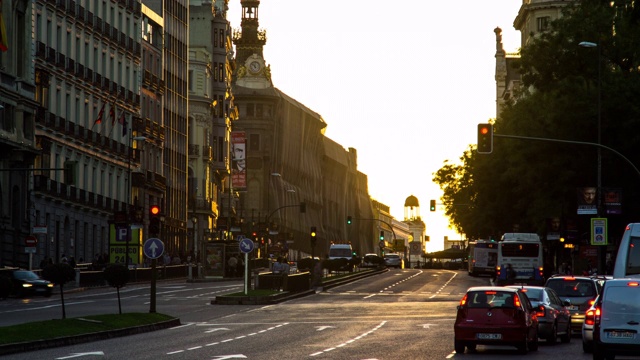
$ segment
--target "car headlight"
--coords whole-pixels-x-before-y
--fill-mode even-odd
[[[32,284],[28,283],[24,283],[21,285],[25,288],[29,288],[33,286]]]
[[[53,283],[49,283],[48,282],[47,287],[52,288],[54,287],[54,284]]]

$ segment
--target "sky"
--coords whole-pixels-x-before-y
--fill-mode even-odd
[[[411,194],[419,199],[421,217],[426,226],[426,235],[430,236],[427,252],[449,248],[452,243],[444,244],[444,235],[451,239],[464,239],[451,228],[443,206],[437,206],[436,212],[429,212],[429,201],[434,198],[439,205],[442,192],[437,184],[432,181],[434,173],[443,166],[445,159],[456,163],[470,144],[475,144],[477,125],[495,117],[495,27],[501,27],[504,47],[507,52],[516,52],[520,45],[520,33],[513,28],[513,23],[523,0],[461,0],[457,1],[375,0],[345,0],[332,2],[313,0],[261,0],[259,8],[260,28],[266,30],[267,40],[264,50],[265,62],[270,65],[274,86],[321,115],[327,124],[325,135],[348,149],[355,148],[358,154],[358,170],[368,176],[369,194],[376,200],[389,206],[391,215],[400,220],[404,220],[404,202]],[[234,29],[240,29],[241,15],[241,0],[230,0],[227,17]]]

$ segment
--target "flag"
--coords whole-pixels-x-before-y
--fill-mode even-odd
[[[122,134],[124,137],[127,133],[127,128],[128,124],[126,120],[123,115],[122,120],[123,118],[123,127]]]
[[[115,123],[115,108],[113,105],[112,107],[110,107],[109,116],[111,119],[111,121],[112,127]]]
[[[106,103],[104,103],[99,113],[97,118],[94,123],[94,126],[102,123],[103,116],[104,114],[104,110]]]
[[[2,12],[1,10],[2,6],[2,1],[0,1],[0,51],[5,52],[8,50],[8,44],[6,28]]]
[[[125,117],[125,112],[124,109],[121,113],[120,117],[118,119],[118,123],[123,126],[122,133],[123,136],[125,136],[127,132],[127,127],[126,129],[127,123]]]

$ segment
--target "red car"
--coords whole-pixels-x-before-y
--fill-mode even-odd
[[[515,346],[519,352],[525,354],[529,351],[536,351],[538,347],[538,321],[536,313],[527,296],[519,289],[494,286],[470,287],[457,308],[457,315],[454,327],[455,339],[454,344],[456,353],[464,353],[465,347],[470,351],[475,351],[477,345]]]

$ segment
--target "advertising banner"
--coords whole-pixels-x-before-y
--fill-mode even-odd
[[[246,189],[246,136],[244,131],[232,131],[231,134],[232,158],[232,185],[234,189],[241,191]]]

